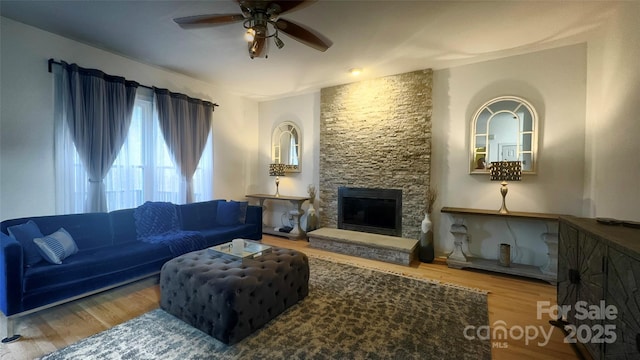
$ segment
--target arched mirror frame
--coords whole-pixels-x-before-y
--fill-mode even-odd
[[[523,161],[525,155],[531,162],[530,166],[523,166],[522,173],[527,174],[535,174],[537,167],[537,149],[538,115],[533,106],[526,100],[522,98],[514,96],[502,96],[493,99],[482,105],[475,113],[471,121],[470,142],[470,174],[489,174],[489,167],[490,163],[487,160],[484,167],[480,166],[481,159],[486,159],[492,150],[490,146],[490,127],[491,121],[497,115],[503,113],[509,113],[518,119],[518,134],[516,138],[516,145],[517,159]],[[523,125],[523,122],[517,112],[523,107],[528,111],[531,117],[530,129]],[[518,103],[512,110],[506,109],[495,111],[491,109],[491,106],[501,108],[495,105],[500,102],[513,102]],[[483,132],[478,132],[478,121],[485,110],[489,111],[490,115],[486,122],[486,127]],[[480,138],[484,144],[484,152],[477,142]],[[526,138],[530,142],[527,145]]]
[[[294,123],[290,121],[285,121],[278,124],[274,129],[272,135],[272,140],[271,159],[272,163],[284,163],[286,166],[286,172],[293,173],[297,173],[301,171],[301,133],[299,127]],[[290,153],[287,155],[282,154],[282,149],[290,148],[290,144],[283,144],[282,141],[290,141],[291,137],[296,139],[294,147],[297,163],[289,161]]]

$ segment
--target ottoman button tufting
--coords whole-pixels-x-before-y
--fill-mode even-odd
[[[173,315],[227,344],[232,344],[241,340],[308,295],[309,270],[307,256],[300,252],[273,247],[271,253],[267,253],[256,259],[244,262],[205,251],[183,255],[167,262],[161,272],[161,307]]]

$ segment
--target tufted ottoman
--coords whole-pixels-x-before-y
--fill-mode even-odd
[[[205,250],[188,253],[170,260],[162,267],[160,279],[161,300],[160,305],[162,309],[219,340],[227,344],[236,343],[260,328],[288,308],[308,295],[309,268],[307,255],[294,250],[272,247],[272,251],[254,259],[238,259]]]

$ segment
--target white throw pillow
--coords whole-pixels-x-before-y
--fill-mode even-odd
[[[78,248],[72,237],[64,228],[61,228],[53,234],[40,238],[36,238],[33,240],[37,246],[43,258],[53,264],[61,264],[64,259],[78,252]]]

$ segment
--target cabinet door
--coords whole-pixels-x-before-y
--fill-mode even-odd
[[[577,300],[586,304],[586,306],[599,306],[605,298],[604,289],[604,283],[606,267],[606,254],[607,248],[605,244],[601,239],[580,233],[578,243],[578,260],[579,282],[577,289]],[[602,319],[596,315],[595,319],[575,319],[575,324],[579,331],[589,333],[593,336],[603,324]],[[587,336],[588,341],[584,344],[595,360],[601,358],[602,343],[595,341],[589,336]]]
[[[616,342],[609,344],[605,344],[605,359],[640,359],[640,261],[609,247],[606,304],[616,306],[618,313],[615,320],[605,320],[605,324],[614,324],[617,337]]]
[[[578,269],[578,230],[568,224],[561,221],[559,225],[558,260],[557,285],[557,301],[558,305],[569,305],[572,309],[577,300]],[[569,317],[563,320],[574,323],[570,312]]]

